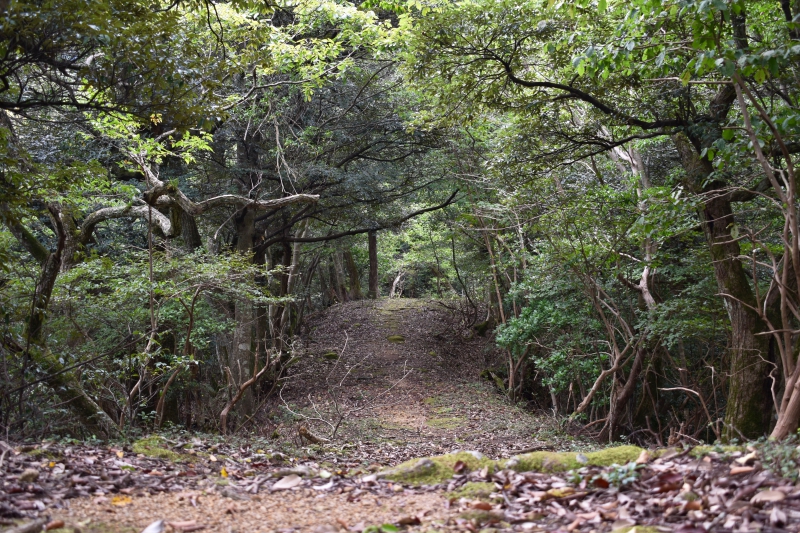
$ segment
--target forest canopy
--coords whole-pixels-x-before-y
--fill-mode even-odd
[[[800,233],[796,167],[800,143],[800,3],[787,0],[630,0],[292,1],[2,0],[0,15],[0,430],[20,437],[59,434],[110,438],[168,425],[228,433],[239,431],[268,411],[306,351],[307,317],[344,302],[385,298],[428,298],[453,312],[455,339],[489,338],[485,376],[507,401],[560,416],[573,431],[600,440],[665,445],[679,439],[707,442],[795,435],[800,421]]]

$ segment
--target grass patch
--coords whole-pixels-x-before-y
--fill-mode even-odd
[[[404,336],[400,335],[391,335],[387,336],[387,341],[394,343],[403,343],[406,341],[405,340]]]
[[[152,435],[136,441],[132,445],[132,449],[134,453],[141,454],[150,457],[176,462],[185,459],[184,455],[176,452],[167,448],[164,439],[156,435]]]

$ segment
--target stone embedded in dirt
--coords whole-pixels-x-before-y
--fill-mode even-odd
[[[377,473],[376,477],[380,478],[389,476],[401,478],[407,478],[421,476],[436,470],[436,465],[431,459],[423,458],[410,465],[402,465],[396,468]]]
[[[21,482],[28,483],[32,483],[38,480],[39,476],[39,471],[31,468],[27,468],[20,474],[19,479]]]

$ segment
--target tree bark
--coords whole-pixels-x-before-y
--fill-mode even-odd
[[[236,386],[240,385],[249,380],[252,374],[253,363],[255,314],[252,302],[240,299],[235,302],[234,316],[235,327],[232,346],[229,355],[229,364]],[[237,235],[237,252],[244,254],[252,254],[254,231],[254,211],[246,208],[235,220]],[[239,403],[239,410],[245,414],[249,414],[253,405],[252,391],[248,389],[243,391],[243,395]]]
[[[377,299],[379,295],[378,280],[378,268],[377,245],[377,231],[369,231],[368,236],[369,273],[368,282],[368,299]]]
[[[363,298],[360,281],[360,274],[350,249],[343,252],[344,262],[347,270],[349,281],[349,288],[348,295],[351,300],[359,300]]]
[[[709,184],[705,191],[707,200],[699,213],[703,229],[709,248],[716,281],[729,317],[731,329],[730,369],[729,384],[725,417],[725,437],[755,439],[769,432],[772,410],[769,374],[771,366],[768,361],[775,355],[770,353],[769,335],[763,334],[769,329],[755,310],[756,299],[740,259],[740,245],[729,233],[735,221],[729,192],[723,191],[720,184]],[[713,170],[708,160],[699,156],[696,150],[683,135],[673,138],[687,176],[694,188],[703,183]]]

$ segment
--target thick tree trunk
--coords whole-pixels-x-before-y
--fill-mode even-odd
[[[710,251],[715,278],[730,320],[731,336],[729,387],[724,424],[726,438],[740,438],[755,439],[769,432],[772,410],[769,374],[771,366],[768,361],[774,356],[770,351],[766,325],[754,310],[756,299],[740,259],[740,245],[729,233],[735,222],[729,194],[722,190],[714,190],[715,183],[706,187],[706,202],[700,213],[703,228]],[[695,184],[703,183],[713,170],[707,160],[698,156],[696,151],[685,138],[676,136],[675,143],[681,157],[683,166],[690,180]]]
[[[180,226],[181,234],[186,250],[192,252],[202,246],[202,240],[198,230],[197,224],[194,217],[182,209],[180,211]]]
[[[377,299],[379,295],[378,280],[378,268],[377,245],[377,231],[370,231],[368,235],[369,274],[368,281],[368,298],[373,299]]]

